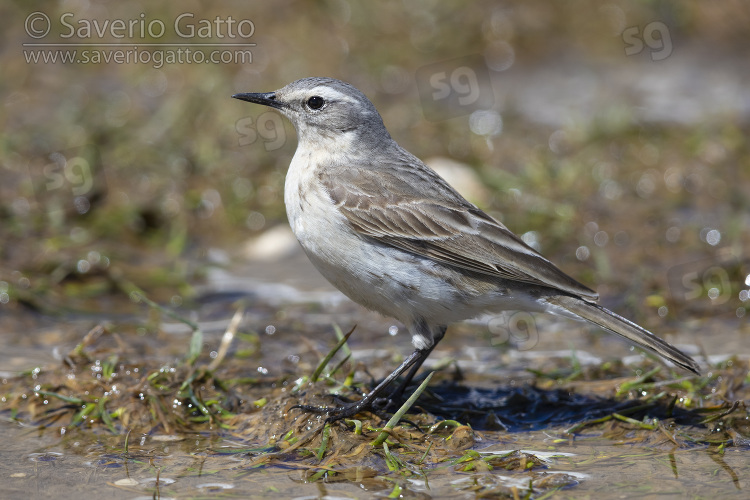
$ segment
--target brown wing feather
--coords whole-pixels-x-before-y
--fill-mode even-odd
[[[373,165],[353,167],[343,166],[322,168],[317,176],[331,198],[356,231],[383,243],[447,264],[496,277],[556,288],[591,301],[597,300],[598,294],[570,277],[526,244],[503,225],[467,201],[435,173],[415,158],[404,151],[404,162],[382,165]]]

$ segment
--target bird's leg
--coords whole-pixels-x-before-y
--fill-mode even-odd
[[[403,361],[401,365],[397,368],[359,401],[348,403],[334,407],[330,407],[306,405],[296,405],[291,408],[299,408],[306,411],[318,413],[326,413],[328,416],[325,422],[333,422],[345,418],[351,418],[360,412],[372,409],[373,403],[387,387],[391,383],[405,371],[416,364],[417,367],[421,365],[429,354],[432,348],[421,350],[417,349]]]
[[[426,355],[413,365],[403,380],[395,390],[390,393],[386,399],[383,409],[386,410],[393,404],[402,398],[406,389],[424,362],[440,340],[444,337],[447,327],[446,326],[441,326],[432,334],[433,342],[431,346],[427,350]]]

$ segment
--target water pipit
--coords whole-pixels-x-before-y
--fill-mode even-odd
[[[698,363],[675,347],[636,324],[596,304],[598,294],[564,273],[502,224],[465,199],[440,176],[391,138],[377,110],[364,94],[346,82],[328,78],[304,78],[273,92],[236,94],[232,97],[278,109],[297,129],[298,145],[286,176],[284,198],[290,226],[313,265],[339,290],[364,307],[395,318],[408,327],[415,350],[400,366],[360,400],[335,407],[304,409],[326,411],[331,422],[386,403],[399,394],[446,332],[447,325],[492,311],[517,310],[551,313],[586,320],[658,354],[689,371],[698,373]],[[385,389],[408,369],[405,380],[400,387],[384,399]]]

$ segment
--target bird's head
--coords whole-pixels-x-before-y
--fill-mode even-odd
[[[275,108],[291,120],[297,131],[300,144],[308,143],[341,147],[354,144],[358,147],[367,146],[374,146],[381,140],[391,140],[380,116],[374,106],[364,94],[350,84],[335,79],[314,77],[297,80],[274,92],[262,93],[242,93],[233,95],[234,98]]]

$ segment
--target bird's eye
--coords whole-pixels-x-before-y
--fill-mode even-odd
[[[324,105],[325,104],[325,100],[321,97],[317,96],[313,96],[308,99],[306,104],[309,108],[313,110],[317,110],[321,109]]]

